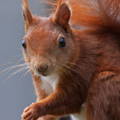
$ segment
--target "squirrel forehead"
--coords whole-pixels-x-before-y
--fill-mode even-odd
[[[43,40],[52,39],[58,38],[57,37],[59,34],[60,33],[56,30],[49,30],[45,28],[37,27],[33,29],[29,32],[27,34],[25,37],[28,41],[33,40],[42,40],[45,39]]]
[[[47,38],[48,36],[52,37],[56,37],[60,32],[60,30],[58,28],[50,19],[46,18],[41,18],[43,19],[40,18],[37,23],[32,25],[25,36],[26,40],[27,38],[30,39],[35,37],[36,39],[37,37],[42,38],[40,37],[44,38]]]
[[[58,31],[54,30],[49,30],[44,27],[43,28],[38,26],[36,26],[36,27],[32,29],[26,34],[25,39],[26,41],[27,39],[28,46],[29,46],[33,47],[31,48],[35,50],[42,49],[50,49],[50,48],[55,46],[56,42],[57,39],[59,35]]]

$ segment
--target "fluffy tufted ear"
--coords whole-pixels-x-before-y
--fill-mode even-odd
[[[57,8],[54,18],[54,22],[55,22],[61,26],[65,29],[66,29],[69,23],[70,15],[71,17],[71,12],[68,6],[66,6],[68,5],[64,3],[62,4]]]
[[[22,4],[23,14],[25,26],[25,31],[26,33],[29,27],[32,23],[33,21],[32,14],[29,9],[29,7],[28,0],[22,0]]]

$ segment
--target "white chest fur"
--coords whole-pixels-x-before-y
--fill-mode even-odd
[[[72,120],[87,120],[86,115],[86,105],[84,104],[81,109],[80,112],[80,114],[72,114],[71,116]]]
[[[42,84],[41,82],[41,88],[45,90],[45,91],[48,95],[53,92],[56,88],[59,78],[60,77],[56,74],[52,74],[52,75],[45,77],[46,76],[41,76],[41,80]]]
[[[41,77],[41,83],[40,87],[45,90],[45,91],[48,95],[52,93],[56,88],[58,83],[59,77],[59,75],[57,74],[53,74],[51,75],[46,77],[42,76]],[[86,106],[87,105],[83,104],[81,110],[80,109],[80,114],[72,114],[71,116],[72,120],[86,120]]]

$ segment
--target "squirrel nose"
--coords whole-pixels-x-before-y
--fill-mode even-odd
[[[48,65],[47,64],[44,64],[40,65],[37,69],[37,70],[39,73],[43,73],[47,71],[48,69]]]

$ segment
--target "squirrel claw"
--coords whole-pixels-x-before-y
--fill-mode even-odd
[[[23,112],[22,117],[21,115],[22,119],[23,120],[37,120],[35,119],[39,118],[40,114],[40,110],[39,103],[34,103],[29,106],[30,107],[25,108],[25,110]]]

